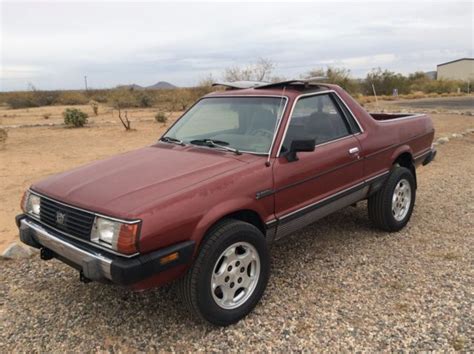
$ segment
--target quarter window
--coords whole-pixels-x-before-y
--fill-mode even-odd
[[[300,98],[297,102],[292,115],[282,149],[284,151],[288,151],[292,141],[297,140],[314,139],[317,145],[346,136],[350,134],[348,124],[331,96],[326,94]]]

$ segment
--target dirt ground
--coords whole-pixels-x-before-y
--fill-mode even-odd
[[[179,111],[170,115],[169,121],[166,125],[155,122],[153,117],[156,111],[152,109],[145,109],[133,110],[129,112],[129,117],[135,130],[126,132],[118,120],[117,113],[106,107],[101,107],[102,113],[97,117],[93,117],[90,124],[83,128],[73,129],[62,126],[63,120],[61,114],[65,107],[42,107],[38,108],[13,110],[0,109],[1,127],[8,127],[8,138],[6,144],[0,151],[0,183],[1,187],[0,202],[0,253],[13,242],[19,240],[13,217],[20,212],[19,204],[23,191],[35,181],[52,174],[57,173],[100,159],[152,144],[179,115]],[[56,124],[56,126],[42,126],[18,128],[13,126],[34,125],[39,124]],[[52,113],[51,117],[47,121],[41,116],[45,112]],[[80,108],[92,115],[92,110],[88,105]]]
[[[474,111],[474,96],[470,96],[458,97],[434,98],[419,99],[409,100],[404,100],[396,101],[395,105],[406,107],[410,107],[420,109],[430,109],[453,110],[465,111],[464,110]]]
[[[34,182],[54,173],[58,173],[89,162],[152,144],[181,113],[177,111],[171,114],[167,125],[156,123],[153,118],[156,113],[155,109],[137,109],[129,110],[129,115],[134,131],[126,132],[118,121],[117,112],[106,106],[100,106],[99,115],[95,118],[91,106],[77,106],[90,115],[90,123],[87,127],[76,129],[65,128],[62,124],[63,120],[61,115],[66,106],[45,107],[13,110],[0,107],[0,127],[7,127],[8,139],[5,146],[0,149],[0,252],[18,239],[18,232],[13,218],[20,212],[20,200],[23,192]],[[432,114],[437,136],[444,136],[464,131],[465,129],[474,127],[474,117],[456,114]],[[47,120],[43,117],[46,112],[51,115]],[[54,126],[36,126],[34,125],[52,124]]]

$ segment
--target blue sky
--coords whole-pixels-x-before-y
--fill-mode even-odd
[[[39,89],[74,89],[83,87],[84,75],[88,76],[89,85],[96,88],[113,87],[119,84],[131,84],[150,85],[158,81],[168,81],[181,86],[193,85],[211,72],[218,79],[226,67],[252,63],[259,57],[268,58],[276,64],[275,75],[293,78],[313,68],[335,66],[349,68],[355,77],[362,77],[373,68],[380,67],[403,73],[436,70],[436,64],[462,57],[473,57],[473,2],[415,2],[351,2],[271,3],[239,2],[211,3],[102,1],[98,2],[24,2],[0,0],[1,31],[0,42],[0,91],[28,89],[29,82]]]

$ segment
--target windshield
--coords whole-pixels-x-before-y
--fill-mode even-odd
[[[187,112],[181,118],[164,136],[185,143],[195,144],[211,140],[218,144],[244,152],[249,152],[265,154],[269,153],[276,127],[285,105],[286,98],[274,97],[217,97],[202,99]],[[218,145],[205,145],[210,147]]]

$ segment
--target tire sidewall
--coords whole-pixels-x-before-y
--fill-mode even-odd
[[[231,230],[223,234],[213,248],[209,250],[206,254],[201,254],[200,257],[205,257],[202,269],[197,276],[197,295],[198,293],[197,304],[203,317],[210,322],[219,325],[226,325],[236,322],[250,312],[258,302],[263,294],[267,284],[270,272],[270,258],[267,244],[265,239],[261,232],[252,225],[247,225],[242,223],[242,226]],[[258,282],[252,294],[244,304],[234,309],[225,309],[221,307],[216,303],[212,294],[211,283],[212,274],[217,261],[226,248],[238,242],[247,242],[254,246],[258,253],[260,258],[260,273]]]
[[[402,167],[397,167],[393,172],[389,179],[386,191],[386,195],[387,205],[385,212],[386,219],[390,225],[391,229],[396,231],[401,229],[409,222],[414,208],[416,196],[415,179],[412,173],[409,169]],[[392,213],[392,199],[394,191],[398,183],[403,179],[407,180],[409,184],[411,192],[411,199],[409,208],[408,212],[404,218],[400,221],[396,220]]]

